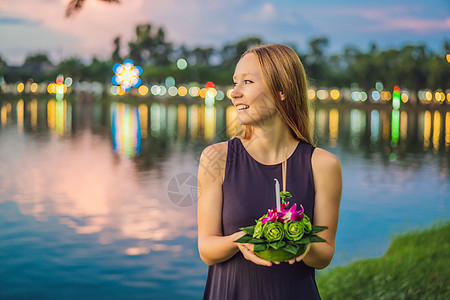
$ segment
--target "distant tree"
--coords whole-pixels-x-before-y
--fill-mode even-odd
[[[8,66],[5,60],[4,61],[0,54],[0,77],[4,76],[7,70]]]
[[[321,37],[310,40],[309,45],[309,51],[305,59],[306,67],[312,84],[317,86],[322,85],[326,82],[329,75],[328,67],[325,54],[325,49],[328,44],[328,39],[324,37]]]
[[[258,45],[263,43],[262,39],[258,37],[248,37],[243,39],[242,39],[233,44],[227,44],[223,47],[219,53],[222,59],[222,65],[227,68],[233,69],[236,64],[239,60],[242,54],[249,48],[254,45]]]
[[[70,1],[67,6],[66,11],[66,17],[70,17],[74,15],[74,13],[78,12],[84,6],[85,2],[85,0],[70,0]],[[99,1],[109,3],[114,3],[119,4],[120,2],[120,0],[96,0]]]
[[[210,59],[214,52],[214,49],[211,47],[204,48],[200,47],[197,47],[192,50],[192,56],[193,56],[195,60],[195,64],[200,65],[210,65]]]
[[[58,73],[64,75],[65,77],[69,76],[71,77],[76,81],[81,81],[86,80],[86,72],[87,74],[86,68],[82,61],[78,58],[74,57],[70,58],[69,58],[62,61],[58,64],[57,69]]]
[[[113,42],[114,44],[114,49],[111,57],[113,61],[114,62],[118,62],[122,61],[122,59],[120,55],[120,51],[121,45],[120,46],[121,40],[120,36],[119,36],[115,38]]]
[[[25,58],[24,62],[20,69],[15,71],[16,75],[19,76],[21,81],[26,81],[30,78],[32,78],[36,81],[46,81],[54,79],[55,73],[54,75],[55,68],[54,66],[48,57],[46,53],[37,53],[29,55]]]
[[[160,65],[169,65],[169,57],[173,49],[172,43],[166,42],[164,29],[160,27],[154,32],[151,24],[141,24],[136,27],[136,39],[128,43],[129,47],[129,56],[136,64],[141,65],[151,64]]]
[[[53,65],[49,58],[48,59],[48,55],[44,53],[38,53],[27,56],[25,59],[24,64],[25,65]]]
[[[109,61],[101,61],[94,57],[90,65],[86,67],[86,79],[88,79],[91,81],[95,81],[104,83],[106,82],[110,82],[113,72],[111,67],[113,62]]]

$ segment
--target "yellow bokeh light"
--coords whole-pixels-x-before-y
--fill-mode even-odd
[[[35,93],[37,91],[38,87],[37,83],[32,83],[30,87],[30,91],[33,93]]]
[[[333,89],[332,91],[331,89],[330,95],[333,100],[337,100],[340,96],[340,94],[339,90],[335,89]]]
[[[125,81],[131,81],[132,77],[134,77],[133,73],[129,70],[125,70],[122,74],[120,74],[124,80]]]
[[[189,89],[189,93],[191,97],[198,97],[200,92],[200,89],[197,87],[192,87]]]
[[[183,86],[180,86],[178,89],[178,95],[182,97],[186,96],[188,91],[187,92],[187,88]]]
[[[447,54],[446,57],[448,63],[450,63],[450,54]]]
[[[407,102],[409,101],[409,97],[408,94],[404,93],[403,94],[402,92],[401,97],[402,102],[406,103]]]
[[[142,96],[148,95],[147,94],[149,90],[147,86],[143,85],[141,85],[138,89],[138,93]]]
[[[316,93],[313,89],[309,89],[308,92],[308,99],[312,100],[315,99],[316,95]]]
[[[431,101],[432,99],[432,93],[429,91],[427,91],[425,95],[425,97],[427,101]]]
[[[20,93],[22,93],[24,89],[24,84],[23,83],[19,83],[17,86],[17,91]]]
[[[202,88],[200,91],[200,97],[205,98],[206,96],[207,89],[206,88]]]
[[[207,96],[214,97],[216,97],[217,94],[217,90],[214,88],[208,88],[207,91]]]
[[[227,98],[229,98],[231,101],[231,94],[233,90],[234,89],[229,88],[231,89],[228,89],[226,94]]]
[[[121,88],[119,88],[118,95],[121,96],[125,94],[125,91]]]
[[[381,98],[386,101],[390,101],[392,96],[390,92],[388,91],[383,91],[381,94]]]
[[[440,93],[439,92],[435,92],[435,99],[438,101],[440,101]]]

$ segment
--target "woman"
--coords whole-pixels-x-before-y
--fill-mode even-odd
[[[300,60],[293,50],[285,45],[272,44],[253,47],[245,52],[236,66],[233,78],[234,88],[231,94],[232,101],[237,110],[238,120],[243,129],[239,134],[229,141],[211,145],[204,149],[200,158],[198,178],[199,189],[198,208],[198,245],[201,258],[209,267],[204,299],[320,299],[315,280],[314,270],[324,268],[329,265],[334,253],[335,241],[342,184],[340,163],[336,156],[324,150],[313,146],[308,109],[306,76]],[[238,228],[251,225],[270,208],[275,208],[274,177],[281,181],[283,154],[287,150],[287,189],[293,196],[288,202],[302,204],[313,225],[327,226],[328,229],[318,234],[327,241],[309,245],[304,254],[287,262],[271,262],[260,258],[253,253],[253,244],[243,244],[234,242],[246,234]]]

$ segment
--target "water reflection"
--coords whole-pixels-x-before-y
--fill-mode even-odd
[[[194,141],[200,144],[208,143],[214,140],[224,140],[232,137],[238,127],[237,114],[234,106],[224,105],[201,105],[194,103],[169,104],[159,102],[135,104],[117,102],[103,105],[109,106],[110,116],[104,120],[102,113],[104,108],[97,104],[89,104],[93,108],[83,107],[87,104],[76,103],[76,109],[83,112],[96,111],[89,122],[99,123],[104,127],[108,121],[111,129],[112,151],[122,156],[130,158],[141,155],[141,140],[174,138],[180,141]],[[311,119],[316,139],[319,144],[334,148],[339,144],[355,149],[371,144],[373,149],[387,147],[396,151],[410,151],[411,147],[416,150],[417,142],[421,142],[425,151],[437,152],[441,150],[448,152],[450,147],[449,128],[449,112],[438,110],[402,110],[331,107],[323,106],[312,109]],[[1,126],[3,128],[16,124],[19,133],[29,130],[36,131],[39,124],[43,125],[41,118],[45,117],[46,129],[60,136],[68,136],[77,124],[73,124],[72,102],[67,100],[59,101],[52,99],[45,101],[35,99],[29,100],[20,99],[16,101],[2,101],[0,109]],[[90,117],[86,115],[81,118]]]
[[[113,152],[122,156],[130,158],[140,154],[141,150],[141,122],[139,116],[139,112],[144,110],[140,107],[139,111],[137,107],[132,107],[129,105],[122,103],[113,103],[111,106],[111,121],[112,143]]]
[[[82,242],[93,246],[94,253],[103,247],[117,247],[124,270],[134,265],[141,255],[139,263],[151,261],[148,272],[132,281],[144,284],[151,278],[152,283],[172,278],[161,285],[162,294],[170,284],[190,286],[191,273],[206,269],[196,253],[196,206],[178,207],[167,198],[168,182],[182,172],[196,174],[200,151],[213,140],[229,139],[239,127],[235,107],[216,102],[214,106],[191,102],[140,102],[136,104],[122,102],[33,99],[24,99],[0,100],[0,209],[12,201],[20,213],[13,210],[12,219],[21,214],[50,227],[67,229],[72,235],[68,238],[67,231],[57,235],[59,239],[92,238]],[[379,222],[406,222],[418,207],[428,220],[446,213],[448,205],[445,188],[448,184],[447,153],[450,149],[450,112],[441,110],[400,110],[322,105],[313,108],[311,120],[318,146],[332,149],[341,159],[345,180],[342,216],[338,249],[347,249],[351,258],[359,245],[368,250],[371,242],[380,244],[381,235],[387,235],[389,225],[377,226]],[[195,286],[201,293],[204,283],[204,273],[199,272]],[[60,253],[57,259],[79,265],[79,261],[73,261],[72,251],[68,258]],[[421,189],[427,191],[427,206],[422,207]],[[179,263],[168,265],[178,257],[185,267],[182,275]],[[381,188],[388,196],[382,199],[377,196]],[[5,245],[14,238],[6,233],[4,240]],[[116,254],[106,253],[107,258],[117,258]],[[361,237],[376,235],[369,241]],[[374,233],[369,228],[384,228]],[[381,214],[387,218],[379,221]],[[372,162],[371,154],[377,156]]]

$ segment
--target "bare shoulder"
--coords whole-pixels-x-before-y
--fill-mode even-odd
[[[221,178],[223,183],[223,180],[225,171],[226,163],[228,148],[228,143],[226,140],[225,142],[221,142],[207,146],[202,152],[199,163],[199,176],[204,177],[209,181],[215,182],[217,178]]]
[[[228,143],[226,140],[225,142],[221,142],[207,146],[202,152],[202,157],[205,158],[221,158],[225,157],[226,161],[226,157],[228,148]]]
[[[311,161],[312,165],[313,171],[316,174],[324,175],[324,173],[332,174],[333,175],[338,175],[335,173],[341,173],[341,167],[340,162],[336,155],[333,154],[328,151],[321,148],[316,147],[312,155]]]

